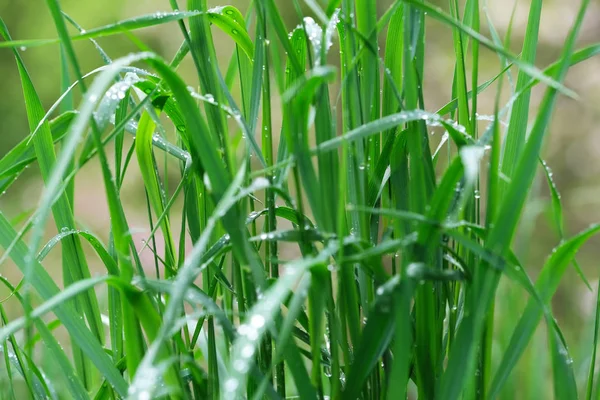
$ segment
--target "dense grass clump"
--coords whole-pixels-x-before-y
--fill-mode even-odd
[[[302,22],[290,32],[273,0],[254,0],[244,15],[232,5],[208,9],[205,0],[169,1],[172,11],[146,15],[85,31],[53,0],[46,1],[56,27],[57,39],[12,40],[5,22],[0,23],[1,47],[12,49],[21,80],[31,133],[0,160],[0,186],[4,192],[29,164],[36,163],[46,186],[36,209],[13,220],[0,211],[0,245],[5,269],[10,259],[23,275],[20,283],[0,278],[21,308],[21,318],[10,320],[0,302],[3,365],[0,398],[145,399],[261,399],[265,398],[338,399],[476,399],[513,398],[520,391],[511,374],[544,321],[548,340],[536,345],[540,369],[524,373],[542,398],[597,398],[596,333],[591,347],[578,349],[589,357],[575,364],[551,308],[551,300],[570,265],[585,279],[574,257],[580,247],[600,230],[597,224],[571,238],[564,232],[560,197],[540,154],[558,95],[578,97],[562,83],[569,68],[600,53],[600,44],[576,50],[575,43],[590,0],[583,0],[559,59],[542,71],[535,67],[543,0],[532,0],[522,51],[517,55],[507,49],[510,38],[500,38],[479,0],[450,0],[444,10],[421,0],[397,0],[380,16],[374,0],[288,1]],[[536,173],[545,173],[552,197],[553,217],[561,240],[533,281],[511,248]],[[425,20],[431,18],[442,22],[453,39],[454,70],[451,96],[440,110],[430,110],[422,88],[427,58]],[[99,164],[109,217],[110,235],[83,229],[74,210],[79,172],[87,163]],[[19,48],[58,44],[63,94],[49,110],[44,110]],[[122,194],[125,178],[135,169],[144,183],[148,225],[144,243],[135,242]],[[168,23],[179,24],[182,45],[170,63],[154,53],[134,35],[137,29]],[[141,51],[112,60],[93,39],[113,35],[130,38]],[[107,64],[92,71],[83,71],[72,43],[90,40]],[[219,69],[212,33],[222,29],[236,45],[227,69]],[[483,51],[498,56],[498,74],[489,81],[479,81],[479,61]],[[482,93],[496,92],[493,116],[481,118],[477,103]],[[47,254],[62,251],[62,281],[47,272]],[[187,83],[177,71],[186,58],[191,59],[198,78]],[[533,113],[529,92],[537,84],[546,87],[543,100]],[[520,297],[496,296],[500,284],[517,288]],[[51,219],[58,232],[45,245]],[[509,317],[495,311],[518,304]],[[89,271],[100,259],[102,274]],[[429,136],[430,129],[443,130],[443,136]],[[150,262],[139,255],[143,249],[152,254]],[[501,333],[507,339],[500,346],[496,339]],[[312,17],[301,15],[307,5]]]

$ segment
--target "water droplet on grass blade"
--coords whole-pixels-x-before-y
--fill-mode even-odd
[[[150,400],[151,398],[151,396],[149,392],[148,391],[144,391],[138,394],[138,399],[141,400]]]
[[[206,172],[203,177],[204,184],[206,188],[209,192],[212,192],[212,187],[211,183],[210,178]]]
[[[249,368],[248,363],[242,360],[236,360],[233,364],[233,368],[238,372],[242,374],[243,374],[247,372]]]
[[[250,324],[255,328],[258,329],[262,328],[265,324],[265,318],[261,315],[253,315],[251,318]]]
[[[238,334],[244,336],[246,335],[249,330],[249,329],[248,325],[244,324],[243,324],[238,327]]]
[[[249,358],[253,356],[255,352],[255,350],[253,346],[249,344],[248,344],[244,346],[241,351],[241,356],[245,358]]]
[[[479,171],[479,167],[480,161],[484,154],[484,150],[483,147],[477,146],[465,146],[460,149],[460,155],[465,171],[465,175],[468,180],[472,182],[476,179]]]
[[[256,341],[257,340],[259,335],[258,334],[257,330],[253,328],[249,328],[251,329],[247,332],[247,338],[252,341]]]
[[[228,378],[226,382],[225,383],[225,390],[229,392],[233,392],[237,389],[239,385],[239,381],[237,379],[233,378]]]
[[[210,93],[206,93],[204,96],[207,102],[211,103],[212,104],[216,104],[216,102],[214,96]]]

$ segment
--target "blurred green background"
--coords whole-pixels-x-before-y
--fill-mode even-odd
[[[600,222],[600,57],[571,68],[566,84],[580,95],[580,101],[560,98],[548,138],[544,157],[554,172],[554,178],[562,195],[567,233],[571,235],[593,222]],[[552,248],[559,242],[548,216],[550,204],[545,179],[540,174],[524,215],[520,234],[514,248],[533,279]],[[437,22],[429,20],[427,28],[428,32],[426,72],[424,82],[427,110],[434,111],[450,99],[453,66],[452,39],[449,29]],[[10,49],[0,49],[0,79],[2,91],[0,98],[0,157],[29,133],[17,70]],[[554,300],[554,311],[567,336],[567,343],[586,341],[592,328],[595,294],[588,291],[574,271],[570,270]],[[62,0],[62,8],[81,25],[88,29],[142,14],[170,10],[168,0]],[[7,24],[14,39],[51,38],[57,36],[44,0],[0,0],[0,15]],[[108,230],[108,217],[97,163],[92,162],[77,176],[75,208],[79,223],[106,239]],[[545,0],[543,12],[537,66],[544,67],[557,58],[567,32],[575,17],[579,2],[574,0]],[[47,109],[60,95],[58,45],[20,50],[44,104]],[[0,199],[0,209],[12,217],[36,207],[42,186],[36,168],[32,166]],[[137,31],[136,35],[153,50],[167,59],[171,58],[181,42],[181,36],[176,22],[163,26]],[[131,226],[144,230],[148,229],[141,179],[137,179],[135,167],[129,175],[123,194]],[[598,288],[600,243],[598,238],[590,241],[580,254],[579,260],[593,286]],[[590,8],[580,38],[580,46],[600,41],[600,1],[595,0]],[[511,0],[488,0],[487,5],[492,21],[501,35],[506,33],[513,6]],[[519,52],[526,25],[529,0],[517,0],[511,45],[513,52]],[[125,35],[99,39],[99,43],[113,59],[138,49]],[[85,72],[102,65],[102,61],[90,43],[78,41],[75,45]],[[214,34],[220,65],[226,67],[234,47],[230,39],[215,29]],[[491,52],[482,49],[481,82],[493,76],[499,71],[498,58]],[[289,31],[299,22],[290,0],[279,0]],[[500,314],[515,318],[519,311],[510,307],[524,304],[525,294],[503,288],[514,297],[523,296],[523,301],[512,301]],[[494,89],[480,98],[481,114],[492,113]],[[189,59],[179,69],[191,85],[198,85]],[[55,250],[45,262],[46,267],[59,274],[60,254]],[[0,267],[0,272],[17,283],[20,276],[9,262]],[[209,1],[210,5],[232,4],[244,12],[248,6],[248,0],[217,1]],[[534,89],[533,108],[539,103],[544,87]],[[383,13],[391,1],[379,1],[379,12]],[[380,36],[380,46],[384,52],[385,36],[385,31]],[[335,64],[337,46],[331,51],[331,61]],[[488,27],[484,23],[483,32],[488,35]],[[20,313],[15,307],[12,317]],[[436,1],[442,7],[447,1]],[[274,121],[278,122],[280,115],[274,115]],[[49,226],[48,236],[54,228]]]

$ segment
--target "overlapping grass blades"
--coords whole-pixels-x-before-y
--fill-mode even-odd
[[[0,279],[21,304],[23,317],[8,322],[2,305],[0,335],[11,396],[17,397],[14,381],[21,378],[32,398],[119,399],[359,398],[492,399],[510,390],[505,384],[544,318],[548,331],[548,358],[555,399],[573,398],[582,393],[564,335],[552,315],[551,300],[572,262],[587,283],[574,257],[582,245],[600,230],[597,224],[570,238],[563,224],[559,194],[546,168],[560,243],[546,261],[534,285],[510,246],[533,183],[557,95],[578,96],[562,84],[568,68],[600,53],[600,43],[576,51],[574,45],[590,0],[583,0],[560,59],[543,70],[535,66],[543,1],[532,1],[522,54],[516,56],[505,47],[492,26],[490,40],[482,34],[481,2],[450,0],[445,10],[419,0],[398,0],[378,20],[375,0],[304,1],[314,17],[302,15],[301,1],[291,2],[300,23],[290,30],[275,0],[254,0],[245,14],[231,5],[208,9],[206,0],[170,1],[172,12],[146,15],[85,31],[63,12],[57,0],[47,0],[59,39],[12,41],[3,22],[1,46],[13,49],[22,83],[30,129],[24,140],[0,160],[0,188],[7,189],[30,163],[38,163],[45,187],[38,206],[22,227],[0,212],[0,246],[23,274],[23,285]],[[149,51],[113,60],[94,42],[107,65],[85,74],[71,42],[115,35],[170,22],[178,24],[183,43],[171,64]],[[428,17],[443,22],[453,41],[454,73],[446,106],[432,113],[425,90]],[[108,206],[110,221],[109,243],[80,227],[73,208],[84,163],[99,162],[104,190],[96,194]],[[46,113],[17,47],[45,45],[59,42],[62,96]],[[495,297],[501,277],[530,296],[498,364],[491,349],[497,333]],[[122,187],[135,164],[141,173],[150,229],[141,248],[134,243]],[[223,30],[234,49],[227,71],[220,71],[212,33]],[[480,134],[479,95],[496,90],[495,116]],[[485,48],[500,58],[499,73],[481,84],[478,70]],[[64,291],[44,267],[59,247],[62,252]],[[53,373],[35,365],[42,344],[53,354]],[[519,76],[506,104],[500,104],[501,93],[513,66]],[[530,108],[531,89],[540,82],[548,88],[539,109]],[[196,77],[188,82],[176,70],[186,56],[192,57]],[[596,372],[592,360],[585,391],[588,399],[598,390]],[[52,216],[59,232],[43,247],[47,221]],[[429,128],[442,128],[446,133],[440,144],[432,142]],[[64,325],[69,337],[53,337],[55,327]],[[594,361],[598,337],[596,320],[592,352]],[[82,249],[89,244],[98,258],[90,258]],[[71,36],[66,23],[76,26],[81,34]],[[52,311],[58,319],[50,324],[43,317]],[[107,293],[107,305],[97,300],[97,293]],[[506,136],[501,121],[510,115]],[[534,122],[527,136],[528,115]],[[82,93],[77,107],[75,87]],[[102,271],[92,279],[90,268]],[[138,255],[148,250],[151,261]]]

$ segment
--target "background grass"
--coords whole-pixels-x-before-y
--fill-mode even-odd
[[[474,1],[441,3],[348,1],[278,3],[267,0],[210,10],[205,1],[166,2],[148,10],[126,10],[123,17],[51,0],[39,25],[25,12],[13,18],[14,7],[2,12],[7,89],[20,82],[24,108],[9,89],[2,98],[15,112],[4,112],[7,153],[2,160],[2,213],[0,239],[6,298],[2,304],[3,397],[68,398],[215,398],[266,397],[401,398],[596,397],[594,250],[573,257],[596,232],[594,213],[584,206],[594,189],[573,188],[591,181],[593,148],[561,132],[561,123],[582,131],[596,119],[594,100],[581,89],[594,87],[593,77],[577,73],[593,67],[598,47],[593,41],[595,5],[517,2],[513,13],[496,4]],[[568,164],[556,180],[546,162]],[[18,17],[37,27],[22,35]],[[557,11],[571,17],[560,26],[551,17]],[[192,10],[169,13],[172,7]]]

